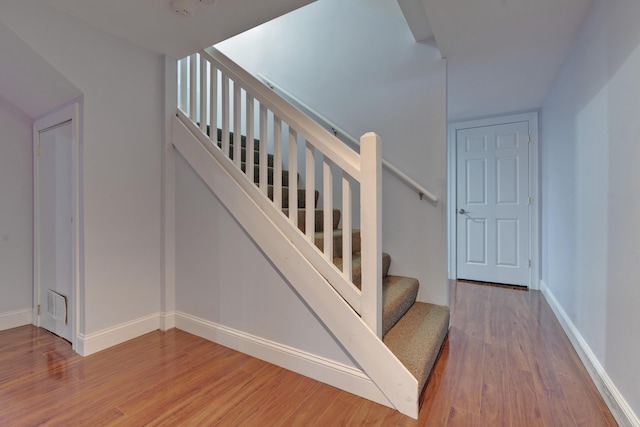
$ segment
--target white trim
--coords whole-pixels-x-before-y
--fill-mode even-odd
[[[558,320],[599,391],[616,420],[620,426],[627,426],[640,427],[640,419],[634,412],[615,385],[585,340],[546,284],[541,280],[540,285],[542,293]]]
[[[163,137],[164,141],[162,161],[162,206],[161,219],[162,223],[161,236],[162,255],[161,262],[161,312],[166,313],[173,313],[175,309],[175,184],[175,149],[172,143],[172,125],[177,103],[177,60],[165,55],[164,60],[165,79],[164,96],[164,118]],[[172,329],[174,321],[164,315],[161,319],[161,330]]]
[[[160,331],[166,331],[175,328],[176,322],[176,314],[175,310],[170,312],[164,312],[160,313],[159,326]]]
[[[456,134],[458,130],[518,122],[527,121],[529,125],[530,142],[529,147],[529,190],[531,199],[530,212],[530,257],[532,264],[530,271],[529,284],[530,289],[538,289],[540,269],[539,256],[539,212],[538,173],[539,167],[538,152],[539,148],[538,137],[538,111],[473,120],[453,122],[448,125],[447,152],[447,238],[448,250],[448,279],[457,279],[457,272],[456,205],[457,201],[456,192],[457,185],[456,162]]]
[[[229,165],[229,160],[216,148],[209,151],[211,142],[199,129],[189,130],[194,124],[186,118],[184,123],[178,118],[174,118],[173,133],[173,142],[178,151],[242,226],[260,248],[329,330],[337,340],[395,407],[399,412],[417,419],[419,408],[419,398],[418,381],[370,329],[316,267],[309,260],[309,256],[301,253],[308,241],[297,229],[290,233],[291,223],[239,169]]]
[[[77,101],[63,108],[35,121],[33,125],[33,212],[33,317],[32,321],[36,326],[40,326],[40,318],[37,313],[37,307],[40,303],[40,287],[38,250],[39,246],[38,215],[39,190],[38,185],[39,179],[38,175],[39,171],[37,148],[39,144],[40,132],[56,125],[71,121],[72,127],[71,141],[72,145],[72,212],[74,223],[72,230],[72,291],[71,298],[73,305],[73,316],[71,316],[71,343],[74,350],[78,353],[78,343],[77,339],[79,327],[83,320],[80,309],[81,305],[79,300],[83,284],[81,258],[81,241],[83,222],[80,206],[82,202],[81,186],[82,178],[82,166],[80,154],[80,106]]]
[[[77,352],[84,357],[116,345],[159,329],[160,325],[160,313],[155,313],[150,315],[127,322],[86,335],[78,334],[77,339],[78,345]]]
[[[192,334],[276,365],[367,399],[394,408],[388,400],[380,391],[370,378],[359,369],[285,345],[241,331],[181,312],[176,312],[176,328],[183,330]]]
[[[0,313],[0,331],[9,329],[30,324],[32,323],[32,308],[25,308],[27,309],[16,310]]]

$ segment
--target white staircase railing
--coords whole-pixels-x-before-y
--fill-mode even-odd
[[[256,200],[273,222],[357,313],[373,332],[381,339],[382,331],[381,173],[381,142],[379,136],[369,132],[360,139],[360,154],[353,150],[316,122],[282,98],[274,96],[270,89],[215,48],[209,48],[179,61],[179,117],[192,122],[191,127],[198,126],[201,132],[208,136],[211,146],[207,148],[223,159],[223,167],[243,171],[243,178],[250,182],[258,182],[259,187],[251,186],[260,200]],[[335,252],[332,228],[332,213],[334,206],[334,180],[341,180],[341,186],[335,186],[341,194],[342,226],[342,269],[338,269],[333,261]],[[361,240],[361,285],[360,290],[353,282],[352,232],[355,217],[359,217]],[[315,244],[315,190],[320,192],[322,199],[324,239],[321,251]],[[298,171],[304,171],[304,184],[299,188],[305,190],[305,233],[298,228]],[[285,167],[289,171],[288,190],[288,213],[284,213],[282,172]],[[273,185],[268,184],[268,151],[273,155]],[[359,187],[360,199],[354,202],[352,198],[355,186]],[[241,139],[245,137],[245,163],[243,166]],[[253,147],[259,154],[259,162],[255,165]],[[321,166],[316,171],[316,158]]]
[[[272,89],[284,94],[288,98],[309,112],[328,127],[336,136],[340,135],[354,145],[359,146],[360,144],[358,140],[346,131],[298,98],[280,85],[262,74],[257,74],[259,78]],[[420,199],[425,198],[435,204],[439,201],[434,194],[391,163],[383,158],[382,165],[403,181],[410,187],[416,191]]]

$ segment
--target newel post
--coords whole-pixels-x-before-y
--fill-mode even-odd
[[[382,338],[382,283],[381,210],[381,138],[376,134],[371,132],[362,136],[360,140],[361,170],[362,176],[360,192],[361,216],[361,248],[362,276],[362,319],[378,337]]]

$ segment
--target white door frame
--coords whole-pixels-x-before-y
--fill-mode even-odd
[[[79,121],[80,107],[78,103],[74,103],[35,121],[33,127],[33,213],[33,232],[34,239],[33,262],[33,324],[40,327],[40,317],[38,313],[38,305],[44,304],[40,299],[39,252],[39,190],[39,164],[38,147],[40,143],[40,132],[49,128],[71,121],[72,135],[72,202],[73,223],[72,230],[72,292],[71,297],[74,313],[71,318],[72,348],[77,351],[77,338],[80,322],[80,303],[79,299],[81,294],[80,246],[81,228],[82,220],[80,214],[80,185],[81,173],[80,162]]]
[[[539,186],[538,175],[539,166],[538,159],[538,111],[494,117],[482,119],[460,121],[449,123],[448,128],[447,153],[447,220],[448,266],[448,279],[457,279],[457,246],[456,225],[457,221],[456,208],[457,199],[456,142],[457,130],[527,121],[529,125],[530,142],[529,147],[529,194],[531,198],[531,204],[529,208],[530,220],[529,230],[530,234],[530,241],[529,254],[531,261],[531,265],[529,281],[529,289],[539,290],[540,263],[539,250],[539,203],[538,190]]]

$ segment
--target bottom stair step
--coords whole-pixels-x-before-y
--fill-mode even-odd
[[[384,337],[383,341],[387,346],[414,376],[419,381],[419,392],[421,392],[429,376],[449,329],[450,312],[448,307],[419,302],[416,302],[409,310]]]

